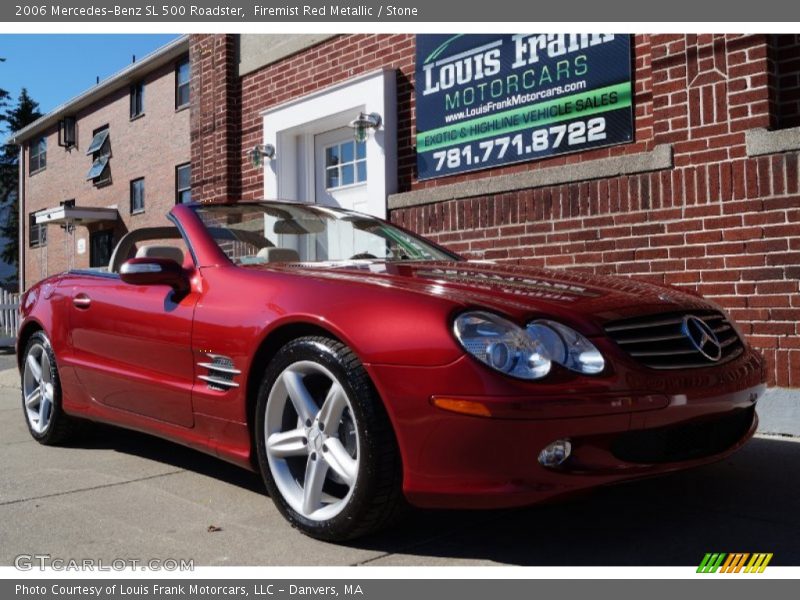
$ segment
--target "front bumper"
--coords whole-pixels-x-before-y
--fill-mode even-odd
[[[724,366],[667,374],[623,367],[604,378],[557,377],[551,384],[522,382],[502,378],[465,356],[443,367],[367,366],[391,416],[403,459],[404,493],[412,504],[422,507],[459,508],[495,508],[528,505],[605,484],[687,468],[715,461],[739,449],[756,431],[755,403],[765,388],[763,359],[750,349],[741,358]],[[483,402],[491,406],[494,417],[469,416],[439,409],[431,404],[432,394]],[[555,440],[567,438],[572,444],[572,455],[557,468],[542,467],[536,459],[543,448]]]

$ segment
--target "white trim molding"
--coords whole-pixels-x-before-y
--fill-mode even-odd
[[[382,125],[367,137],[367,184],[369,201],[366,212],[382,218],[386,216],[387,197],[397,190],[397,119],[396,72],[392,69],[382,69],[341,83],[277,106],[262,112],[264,129],[263,143],[273,145],[276,149],[275,158],[264,163],[264,198],[313,202],[315,194],[314,136],[348,125],[361,112],[376,112],[382,116]]]

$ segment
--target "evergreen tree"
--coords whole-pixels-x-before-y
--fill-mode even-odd
[[[18,200],[17,196],[19,171],[18,172],[19,146],[11,144],[4,144],[0,156],[0,204],[8,204],[6,222],[0,224],[0,235],[8,240],[0,255],[0,259],[9,264],[18,266],[19,260],[19,221]],[[30,97],[26,88],[23,87],[15,105],[9,108],[8,103],[9,94],[4,90],[0,90],[0,121],[4,122],[5,128],[9,134],[18,131],[42,116],[39,110],[39,105]]]

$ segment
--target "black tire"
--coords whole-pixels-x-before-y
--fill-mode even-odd
[[[62,393],[56,358],[48,338],[44,332],[40,331],[33,334],[27,343],[23,357],[21,376],[21,395],[23,414],[30,433],[35,440],[44,445],[61,445],[73,440],[82,432],[84,421],[70,416],[63,411],[62,402]],[[50,403],[49,420],[44,431],[37,431],[32,422],[26,406],[25,389],[26,364],[31,353],[40,355],[40,351],[44,353],[49,361],[50,373],[50,383],[52,387],[52,402]]]
[[[311,537],[328,541],[343,541],[366,535],[388,526],[401,512],[405,504],[402,494],[402,470],[400,456],[393,430],[381,400],[360,361],[351,350],[338,341],[322,336],[306,336],[291,341],[279,350],[268,366],[259,389],[256,410],[255,436],[259,466],[268,491],[279,511],[292,525]],[[344,499],[339,514],[323,520],[309,518],[294,508],[281,492],[272,473],[267,454],[265,417],[271,392],[278,379],[289,366],[309,362],[319,365],[335,376],[347,396],[352,417],[348,423],[357,430],[358,448],[357,475],[349,490],[349,499]],[[303,444],[312,444],[304,438]],[[284,404],[290,401],[284,396]],[[297,460],[307,460],[302,456]]]

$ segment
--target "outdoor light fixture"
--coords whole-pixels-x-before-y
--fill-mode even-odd
[[[257,168],[262,166],[264,158],[271,160],[275,158],[276,152],[275,146],[271,144],[257,144],[249,153],[250,159],[253,166]]]
[[[354,131],[354,138],[356,142],[364,142],[367,138],[369,129],[375,129],[379,128],[382,122],[382,117],[378,114],[373,112],[368,114],[361,112],[358,117],[349,123],[349,125]]]

